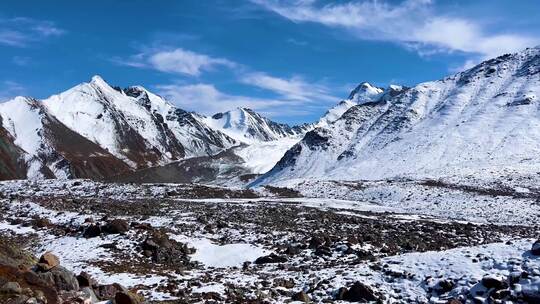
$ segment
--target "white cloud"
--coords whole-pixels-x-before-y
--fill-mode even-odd
[[[540,38],[517,34],[509,34],[491,33],[473,20],[439,15],[434,12],[434,1],[428,0],[406,0],[394,5],[384,1],[366,1],[321,5],[315,0],[282,1],[278,0],[251,0],[251,1],[296,23],[305,22],[318,23],[329,27],[342,28],[347,30],[361,39],[378,40],[396,42],[415,49],[422,54],[445,51],[446,52],[458,51],[475,54],[480,59],[497,56],[503,53],[517,51],[540,43]]]
[[[255,98],[244,96],[226,94],[216,89],[214,85],[201,83],[185,85],[179,84],[161,85],[157,86],[157,92],[181,108],[192,111],[196,111],[208,115],[233,109],[239,107],[246,107],[262,112],[276,106],[295,105],[295,101],[289,101],[259,98]]]
[[[288,100],[305,101],[303,102],[316,101],[326,101],[330,100],[335,102],[337,98],[328,94],[328,90],[326,87],[319,85],[305,82],[301,77],[293,77],[289,79],[285,79],[271,76],[261,72],[256,72],[247,74],[241,77],[241,82],[264,89],[272,91],[278,94]]]
[[[161,85],[157,86],[158,93],[181,108],[190,111],[196,111],[208,115],[226,111],[240,107],[250,108],[260,113],[269,117],[273,117],[300,116],[312,114],[314,110],[320,110],[326,106],[314,105],[306,105],[305,102],[294,100],[249,97],[240,95],[232,95],[221,92],[213,85],[200,83],[185,85],[179,84]]]
[[[66,31],[56,26],[53,22],[49,21],[38,20],[22,17],[15,18],[0,18],[0,44],[15,47],[25,47],[32,43],[38,42],[50,37],[55,37],[63,35]]]
[[[126,60],[118,58],[113,58],[113,62],[123,65],[140,68],[149,68],[168,73],[181,74],[192,76],[199,76],[202,72],[211,70],[218,66],[222,66],[230,68],[235,67],[236,63],[223,58],[217,58],[187,50],[180,48],[163,50],[154,49],[132,56]]]

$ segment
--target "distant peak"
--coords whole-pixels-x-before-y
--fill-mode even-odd
[[[371,84],[367,82],[362,82],[350,93],[349,98],[350,100],[354,100],[356,102],[371,101],[376,97],[381,95],[384,91],[384,89],[378,87]]]
[[[97,75],[96,75],[94,76],[93,76],[90,82],[90,84],[92,84],[101,88],[112,88],[101,76]]]
[[[91,79],[91,82],[96,83],[105,82],[105,81],[102,77],[98,75],[94,75]]]

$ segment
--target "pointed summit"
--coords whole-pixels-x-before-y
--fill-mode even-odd
[[[384,89],[375,86],[367,82],[364,82],[359,85],[350,93],[349,98],[352,101],[358,103],[363,103],[373,101],[379,97],[384,93]]]

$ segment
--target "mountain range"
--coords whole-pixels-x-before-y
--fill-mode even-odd
[[[85,178],[137,182],[202,182],[228,184],[252,184],[286,183],[292,180],[313,179],[355,180],[362,179],[385,179],[397,177],[440,176],[478,172],[497,174],[503,170],[515,168],[537,169],[537,156],[540,151],[540,124],[538,98],[540,91],[540,48],[531,48],[515,54],[508,54],[484,62],[472,68],[437,81],[427,82],[411,87],[391,85],[385,89],[363,82],[351,92],[350,96],[332,108],[316,122],[295,126],[277,123],[250,109],[240,108],[210,116],[184,111],[161,97],[140,86],[121,88],[111,86],[99,76],[43,101],[21,96],[0,104],[0,179]]]
[[[274,122],[247,108],[239,108],[209,117],[177,108],[170,102],[140,86],[135,86],[122,89],[108,84],[100,76],[94,76],[90,82],[81,84],[44,100],[38,100],[27,97],[18,97],[0,104],[0,179],[80,178],[102,179],[129,178],[140,175],[137,171],[150,172],[182,167],[171,173],[170,181],[211,181],[229,171],[239,174],[261,174],[272,168],[285,151],[301,139],[306,132],[314,128],[314,124],[291,126]],[[200,166],[199,172],[187,173],[194,166]],[[213,167],[225,167],[233,167],[229,170],[221,168],[214,172]]]

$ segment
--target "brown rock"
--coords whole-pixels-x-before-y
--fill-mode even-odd
[[[139,304],[140,302],[137,296],[136,296],[129,292],[117,292],[115,296],[115,304]]]
[[[309,303],[310,301],[310,299],[308,295],[303,291],[302,291],[293,295],[292,298],[293,301],[300,301],[305,303]]]
[[[57,256],[50,252],[45,252],[41,257],[39,261],[39,267],[45,270],[49,270],[53,268],[58,266],[60,264],[60,260]]]
[[[120,219],[115,219],[106,224],[103,228],[103,231],[110,234],[123,234],[130,230],[130,227],[126,220]]]

